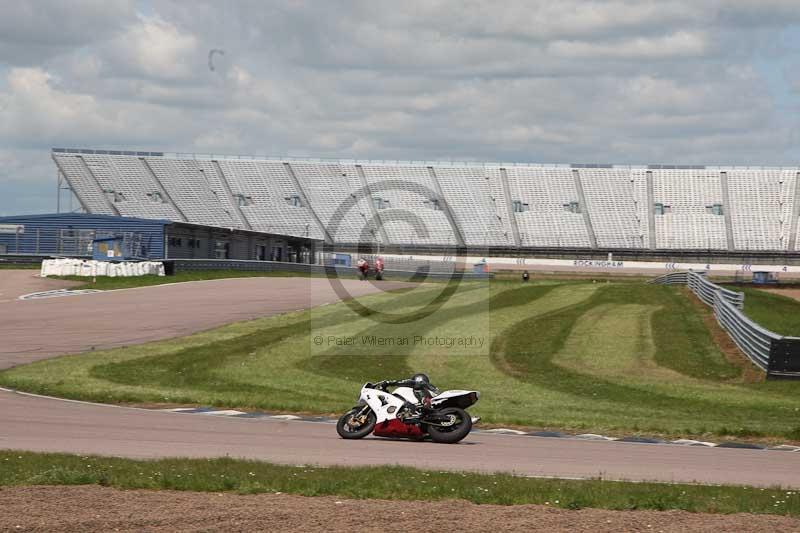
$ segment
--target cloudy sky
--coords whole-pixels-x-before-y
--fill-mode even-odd
[[[375,1],[223,1],[0,0],[0,215],[55,211],[55,167],[48,155],[51,147],[111,148],[214,153],[397,159],[768,165],[795,165],[800,159],[798,117],[800,106],[800,11],[795,0],[639,0]]]

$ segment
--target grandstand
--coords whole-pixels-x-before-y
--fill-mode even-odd
[[[798,168],[765,168],[677,166],[547,165],[486,163],[339,161],[203,156],[199,155],[53,148],[52,155],[59,171],[59,182],[67,184],[83,210],[89,213],[165,220],[317,239],[332,245],[351,246],[366,244],[409,250],[461,247],[488,251],[560,249],[596,251],[694,251],[795,253],[798,249],[797,229],[800,213]]]

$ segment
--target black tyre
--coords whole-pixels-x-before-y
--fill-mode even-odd
[[[472,426],[472,421],[471,417],[465,410],[455,407],[451,407],[440,410],[437,414],[441,417],[450,417],[453,424],[444,426],[428,424],[427,429],[433,441],[439,443],[446,443],[450,444],[458,442],[467,436],[471,430]]]
[[[344,439],[359,439],[365,437],[373,431],[376,423],[376,415],[370,410],[360,415],[362,408],[358,407],[351,410],[340,417],[337,423],[337,433]]]

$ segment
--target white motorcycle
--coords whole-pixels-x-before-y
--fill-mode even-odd
[[[457,443],[468,435],[472,427],[473,418],[464,410],[479,400],[479,391],[453,390],[441,392],[432,385],[425,374],[417,374],[412,379],[396,381],[391,380],[365,384],[361,390],[358,404],[340,418],[337,424],[337,432],[343,439],[360,439],[372,433],[376,436],[420,440],[429,437],[436,443]],[[390,392],[388,387],[397,387]]]

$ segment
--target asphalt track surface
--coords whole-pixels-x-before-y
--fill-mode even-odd
[[[171,456],[196,457],[230,456],[288,464],[344,465],[348,466],[396,464],[439,470],[494,472],[511,472],[522,475],[579,478],[601,477],[605,479],[646,480],[768,486],[800,487],[800,458],[796,452],[673,446],[484,434],[471,434],[462,444],[453,445],[369,438],[358,441],[346,441],[338,437],[333,424],[255,419],[234,419],[209,415],[192,415],[64,401],[0,391],[0,448],[151,458]]]
[[[326,278],[269,277],[190,282],[37,300],[18,300],[13,297],[36,291],[57,288],[56,281],[36,278],[36,271],[0,271],[0,301],[0,369],[64,354],[109,348],[183,336],[229,323],[273,315],[339,301],[339,297]],[[407,283],[340,280],[349,294],[356,297],[385,290],[413,286]]]
[[[359,441],[345,441],[337,437],[333,425],[298,421],[258,420],[182,414],[73,402],[0,391],[0,448],[122,456],[137,458],[230,456],[290,464],[351,465],[398,464],[438,470],[512,472],[520,475],[672,482],[691,482],[800,488],[799,454],[779,451],[672,446],[613,442],[601,442],[474,433],[458,446],[370,438]],[[82,348],[81,337],[91,334],[93,345],[108,346],[184,334],[232,321],[279,313],[336,300],[336,296],[324,279],[292,278],[262,278],[183,284],[34,301],[0,302],[3,343],[0,364],[7,367],[23,361],[17,356],[19,345],[38,348],[23,357],[32,360]],[[114,337],[115,328],[132,324],[139,326],[136,336]],[[374,291],[372,285],[355,281],[351,292]]]

